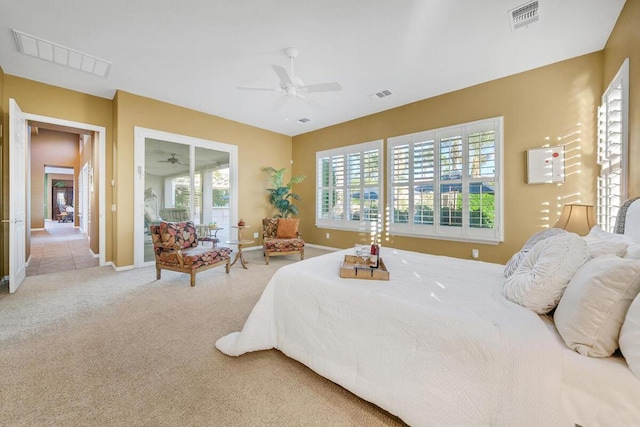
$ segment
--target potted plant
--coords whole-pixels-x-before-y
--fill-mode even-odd
[[[287,218],[298,213],[298,209],[292,200],[301,200],[300,196],[292,191],[293,185],[298,184],[304,181],[305,176],[301,175],[293,175],[287,183],[284,182],[284,176],[287,170],[285,167],[278,170],[272,167],[263,167],[262,171],[269,173],[272,188],[267,188],[269,195],[269,201],[278,212],[274,217],[281,218]]]

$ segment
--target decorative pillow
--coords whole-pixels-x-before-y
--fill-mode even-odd
[[[278,238],[296,238],[298,230],[299,223],[299,219],[290,219],[280,218],[278,222],[278,226],[276,236]]]
[[[610,244],[612,243],[619,244],[623,243],[628,245],[624,254],[623,253],[624,258],[640,259],[640,242],[635,241],[631,238],[623,234],[609,233],[603,230],[597,225],[591,229],[589,234],[584,237],[593,241],[597,239],[604,241]]]
[[[566,233],[565,230],[558,228],[551,228],[539,232],[530,237],[519,252],[515,253],[507,263],[504,272],[505,277],[511,276],[516,270],[526,255],[535,245],[538,242],[548,238],[559,234]]]
[[[556,235],[540,241],[528,252],[515,272],[504,283],[503,293],[508,299],[521,305],[539,314],[545,314],[552,310],[558,303],[567,285],[579,267],[583,265],[588,258],[588,250],[584,239],[576,234],[567,232]]]
[[[628,365],[634,374],[640,379],[640,296],[636,296],[636,297],[629,308],[620,332],[619,343],[620,349],[626,360]]]
[[[184,249],[197,246],[198,245],[194,223],[190,221],[184,222],[161,222],[159,227],[162,243],[167,247],[174,247],[175,244]]]
[[[578,270],[570,282],[554,314],[554,320],[558,331],[567,345],[582,355],[594,357],[609,357],[618,347],[618,338],[629,307],[640,290],[640,261],[620,258],[614,255],[596,257],[589,261]]]
[[[597,226],[595,226],[588,235],[584,236],[589,252],[590,257],[593,258],[605,255],[615,255],[622,258],[626,253],[629,246],[627,242],[616,239],[605,238],[601,233],[607,234]],[[601,230],[597,233],[596,229]]]

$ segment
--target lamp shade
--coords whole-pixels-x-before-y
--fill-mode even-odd
[[[560,218],[554,226],[554,228],[560,228],[583,236],[588,234],[593,227],[597,224],[595,210],[594,206],[590,205],[573,204],[564,205]]]

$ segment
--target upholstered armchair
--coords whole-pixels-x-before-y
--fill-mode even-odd
[[[178,222],[171,222],[161,221],[158,225],[151,224],[150,228],[155,254],[157,279],[161,279],[161,270],[165,269],[190,274],[190,285],[195,287],[195,277],[196,273],[225,264],[226,273],[229,273],[231,248],[217,246],[213,247],[198,245],[198,238],[194,224],[190,221]]]
[[[299,253],[302,261],[304,258],[304,247],[305,243],[300,237],[298,230],[299,219],[272,218],[263,218],[263,253],[268,266],[270,256],[277,256],[290,255]]]

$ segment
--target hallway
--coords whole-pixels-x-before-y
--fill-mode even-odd
[[[71,223],[63,223],[47,220],[45,224],[45,230],[31,231],[31,255],[26,272],[26,276],[33,276],[64,271],[81,269],[98,266],[100,260],[94,257],[89,248],[89,244],[85,234],[83,233]]]

